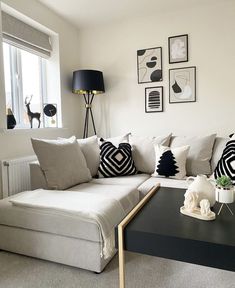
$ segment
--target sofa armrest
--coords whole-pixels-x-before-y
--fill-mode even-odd
[[[40,166],[39,162],[35,161],[36,162],[32,162],[28,165],[30,165],[30,173],[31,189],[33,190],[41,188],[44,189],[48,189],[47,182],[44,174]]]

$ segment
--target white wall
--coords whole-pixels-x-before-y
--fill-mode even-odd
[[[148,18],[130,19],[126,21],[80,31],[79,52],[82,67],[103,70],[106,84],[106,93],[97,97],[94,104],[96,111],[95,115],[99,133],[105,136],[105,134],[114,136],[129,131],[141,135],[155,135],[171,131],[175,134],[182,135],[189,134],[194,135],[216,132],[220,135],[227,135],[234,131],[234,119],[235,95],[234,91],[235,43],[234,29],[235,25],[235,1],[225,1],[221,3],[208,6],[202,6],[191,9],[187,9],[170,13],[156,13]],[[168,69],[193,65],[197,66],[197,103],[168,104]],[[137,84],[136,57],[136,50],[144,48],[157,47],[163,46],[163,65],[164,81],[150,84]],[[167,45],[168,37],[181,34],[189,34],[189,63],[168,64],[168,49]],[[164,113],[145,113],[144,100],[145,102],[144,87],[164,85]]]
[[[18,131],[14,130],[4,133],[0,131],[0,159],[11,158],[33,154],[33,152],[30,141],[30,137],[47,138],[55,138],[58,136],[69,136],[73,134],[80,135],[81,126],[80,115],[81,104],[78,96],[71,93],[71,80],[73,70],[79,69],[78,42],[79,44],[78,33],[75,27],[68,23],[37,1],[33,0],[22,0],[18,1],[12,0],[4,0],[2,2],[10,6],[19,12],[31,18],[41,24],[58,33],[59,37],[60,64],[61,86],[61,92],[62,118],[63,126],[67,129],[36,129],[25,131]],[[0,72],[0,105],[3,101],[4,93],[4,86],[2,74]],[[0,70],[2,73],[2,54],[0,48]],[[1,104],[0,113],[4,113],[5,109]]]

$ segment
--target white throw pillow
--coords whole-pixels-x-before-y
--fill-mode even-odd
[[[100,160],[100,151],[98,141],[98,137],[95,135],[90,137],[82,139],[77,139],[79,145],[84,155],[87,165],[87,166],[90,171],[92,176],[94,176],[98,175],[98,171]],[[56,139],[61,140],[65,140],[70,141],[71,138],[63,138],[59,137]]]
[[[89,170],[87,167],[86,161],[82,152],[74,135],[69,139],[52,140],[36,139],[31,139],[32,145],[36,155],[37,155],[40,166],[44,173],[47,181],[47,186],[51,189],[63,190],[78,184],[90,181],[91,179],[91,175]]]
[[[77,139],[77,140],[82,151],[85,157],[87,163],[87,167],[88,167],[90,171],[92,176],[96,176],[98,174],[98,170],[100,161],[100,151],[98,142],[98,138],[96,135],[88,138],[82,139]]]
[[[188,177],[189,176],[196,176],[200,174],[211,175],[212,171],[211,170],[211,165],[210,160],[211,162],[213,148],[216,136],[216,134],[210,134],[212,135],[204,136],[175,136],[171,138],[171,142],[170,147],[173,148],[188,145],[190,146],[190,148],[186,164],[186,169]]]
[[[106,142],[111,142],[114,146],[119,147],[117,146],[121,143],[129,143],[129,135],[132,133],[128,133],[123,135],[110,138],[103,138]],[[102,143],[102,141],[100,141],[101,138],[99,138],[99,144],[100,146]]]
[[[152,175],[152,176],[159,177],[167,177],[177,179],[183,179],[186,175],[186,161],[190,146],[186,146],[174,148],[171,149],[171,148],[157,144],[156,144],[154,148],[155,148],[155,156],[156,158],[155,171]]]
[[[129,141],[132,147],[132,154],[135,165],[137,170],[144,173],[151,174],[154,172],[155,164],[155,157],[154,144],[158,144],[166,146],[168,146],[170,141],[171,134],[166,134],[168,135],[157,136],[159,137],[138,136],[130,135],[129,137]]]

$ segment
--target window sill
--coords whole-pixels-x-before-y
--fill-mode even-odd
[[[67,128],[58,128],[52,127],[50,128],[35,128],[31,129],[27,128],[22,128],[12,129],[0,128],[0,134],[10,135],[19,134],[34,134],[43,132],[56,131],[66,131],[69,129]]]

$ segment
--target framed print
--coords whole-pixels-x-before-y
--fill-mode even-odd
[[[145,112],[147,113],[158,112],[162,112],[163,110],[163,86],[159,86],[157,87],[146,87],[145,90]]]
[[[196,100],[196,68],[197,67],[193,66],[192,67],[188,67],[172,69],[169,70],[169,103],[178,103],[191,102],[195,102]]]
[[[168,48],[169,60],[169,64],[185,62],[189,61],[188,60],[188,35],[186,34],[182,35],[173,36],[168,38]]]
[[[137,51],[137,65],[138,79],[138,83],[146,83],[157,82],[162,81],[162,48],[160,47],[155,47],[157,48],[142,49]]]

